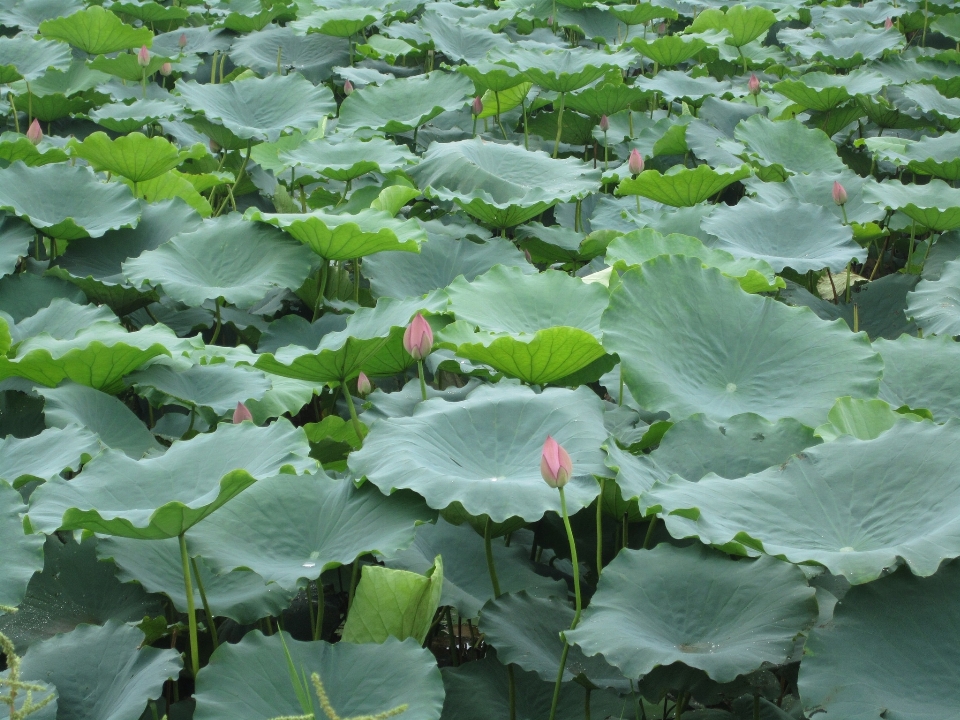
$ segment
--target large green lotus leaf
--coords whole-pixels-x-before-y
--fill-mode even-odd
[[[496,93],[501,93],[516,87],[527,81],[525,77],[518,69],[499,63],[495,63],[485,60],[481,60],[468,64],[456,66],[457,71],[469,77],[474,82],[479,95],[489,91]]]
[[[915,174],[930,175],[949,181],[960,180],[960,135],[956,133],[947,133],[938,137],[925,137],[919,140],[902,139],[866,138],[863,144],[880,157],[900,165],[905,165]]]
[[[462,61],[481,68],[480,72],[486,77],[492,79],[497,76],[487,71],[485,65],[493,64],[486,59],[489,52],[494,51],[498,53],[508,52],[512,44],[503,33],[491,31],[490,27],[476,27],[431,10],[428,4],[419,22],[419,29],[426,35],[421,44],[428,44],[431,40],[436,51],[455,61]],[[515,73],[510,73],[499,78],[512,77]]]
[[[604,348],[619,354],[625,383],[641,406],[666,410],[679,419],[700,412],[717,421],[750,411],[772,420],[791,416],[812,427],[823,421],[837,396],[876,397],[883,363],[864,337],[851,334],[843,323],[823,323],[808,309],[788,307],[771,299],[743,293],[738,284],[715,269],[703,269],[699,259],[663,256],[626,272],[601,320]],[[691,336],[699,339],[693,346],[689,343]]]
[[[41,22],[39,26],[39,34],[47,39],[61,40],[91,55],[101,55],[152,44],[153,34],[147,27],[135,28],[122,22],[118,16],[98,6],[91,6],[86,9],[66,16]]]
[[[349,44],[345,41],[337,41],[330,38],[311,35],[304,36],[295,34],[289,26],[283,27],[271,24],[262,30],[238,37],[230,49],[230,58],[236,65],[247,67],[263,74],[276,72],[279,57],[281,66],[289,72],[297,72],[313,83],[329,81],[333,67],[349,64]]]
[[[873,185],[869,185],[864,188],[864,201],[875,203],[892,210],[899,210],[920,225],[936,232],[942,232],[960,227],[960,190],[952,187],[942,180],[934,179],[923,185],[910,184],[906,185],[892,179]]]
[[[22,439],[10,436],[0,439],[0,478],[16,488],[32,480],[44,481],[56,477],[64,470],[79,471],[82,463],[98,454],[101,449],[97,436],[88,429],[73,425],[63,429],[53,428],[45,430],[38,435]]]
[[[166,21],[180,21],[190,17],[190,11],[182,7],[174,6],[166,7],[150,0],[127,0],[123,2],[114,2],[110,4],[109,9],[119,15],[127,15],[148,23],[154,23]]]
[[[356,91],[344,100],[340,107],[338,127],[338,132],[351,133],[363,127],[390,133],[412,131],[446,111],[458,110],[464,106],[473,90],[473,83],[461,74],[436,71],[423,75],[389,80],[378,86],[371,85]]]
[[[678,662],[704,671],[712,680],[729,683],[739,675],[759,669],[764,663],[783,664],[793,653],[795,636],[809,629],[819,616],[814,592],[800,569],[766,556],[754,561],[736,561],[703,547],[679,548],[663,543],[652,550],[623,550],[603,571],[597,589],[579,627],[565,633],[566,638],[590,656],[601,652],[606,660],[621,669],[626,677],[639,678],[659,666]]]
[[[517,593],[506,593],[486,603],[481,611],[480,628],[486,643],[494,647],[501,662],[514,664],[524,670],[536,673],[542,680],[554,682],[557,676],[563,649],[562,632],[570,627],[575,613],[569,603],[556,597],[539,598],[522,591]],[[568,652],[563,674],[564,683],[576,679],[594,687],[613,687],[623,691],[628,690],[628,684],[619,671],[605,662],[601,656],[585,657],[579,647],[573,645]]]
[[[168,58],[158,54],[151,54],[145,68],[139,64],[137,53],[128,52],[118,54],[114,57],[110,58],[99,56],[88,64],[90,68],[119,78],[123,81],[131,83],[141,81],[145,73],[148,78],[154,75],[168,62],[177,58]],[[176,71],[183,71],[183,67],[178,61]],[[191,57],[195,67],[199,60]]]
[[[421,162],[408,172],[428,196],[439,200],[454,201],[474,217],[497,227],[507,227],[524,222],[559,202],[568,202],[585,197],[599,188],[600,171],[576,159],[553,159],[544,151],[528,151],[517,145],[498,144],[476,139],[432,144]]]
[[[194,81],[177,81],[177,88],[181,100],[188,109],[202,113],[208,122],[220,125],[239,138],[252,142],[275,142],[285,129],[308,130],[317,126],[323,118],[335,113],[336,107],[332,92],[325,86],[315,86],[298,73],[282,76],[274,74],[262,79],[248,78],[227,83],[202,85]]]
[[[960,260],[953,260],[944,264],[940,277],[935,280],[922,279],[914,290],[907,294],[906,315],[911,318],[928,334],[951,336],[960,334]]]
[[[845,75],[833,75],[821,72],[807,73],[796,79],[785,79],[775,84],[774,89],[803,108],[821,112],[829,112],[856,95],[863,94],[870,96],[877,94],[884,84],[884,78],[877,73],[868,71],[856,71]]]
[[[660,18],[669,19],[675,19],[679,16],[675,9],[657,5],[651,2],[640,2],[636,4],[621,4],[608,6],[608,11],[620,21],[629,26],[645,24],[651,20]]]
[[[30,167],[21,162],[16,162],[0,171],[0,207],[22,218],[46,235],[60,239],[71,240],[86,237],[100,237],[110,230],[136,226],[141,210],[130,189],[121,183],[102,183],[90,169],[82,167],[68,167],[61,164]]]
[[[879,397],[895,408],[925,409],[931,412],[936,420],[943,421],[951,417],[960,417],[960,389],[957,385],[960,378],[954,371],[960,358],[960,346],[949,338],[931,338],[923,339],[907,336],[903,336],[895,340],[875,340],[874,347],[884,360],[884,371],[881,381]]]
[[[14,217],[4,214],[0,216],[0,276],[9,275],[15,271],[20,259],[28,254],[29,245],[35,234],[30,226]]]
[[[718,193],[728,186],[751,175],[750,167],[746,165],[736,168],[714,169],[707,165],[701,165],[694,169],[690,169],[678,164],[662,175],[658,170],[646,170],[635,177],[623,179],[615,190],[618,195],[640,195],[664,204],[676,207],[692,207]]]
[[[958,620],[954,599],[960,587],[960,563],[946,564],[934,577],[919,579],[902,570],[877,582],[852,588],[838,605],[830,623],[814,629],[807,642],[807,650],[800,668],[798,687],[806,711],[859,720],[876,720],[883,718],[934,720],[952,716],[958,700],[957,686],[953,679],[958,658]]]
[[[198,144],[187,150],[183,151],[163,137],[148,137],[138,132],[112,139],[104,132],[96,132],[89,135],[80,143],[74,139],[69,143],[71,154],[87,161],[95,170],[120,175],[136,183],[152,179],[159,176],[176,167],[188,159],[196,159],[207,154],[206,148]]]
[[[786,45],[795,54],[806,60],[819,59],[836,68],[843,69],[853,68],[867,61],[879,59],[885,52],[904,47],[905,36],[897,28],[885,29],[872,27],[864,21],[845,23],[836,23],[829,26],[827,34],[811,28],[800,29],[786,28],[780,29],[777,34],[778,40]]]
[[[98,539],[97,555],[116,564],[118,578],[125,583],[138,583],[148,592],[166,594],[178,612],[187,613],[187,606],[182,563],[178,540],[174,538],[146,541],[136,539],[112,537]],[[268,584],[255,572],[243,571],[216,574],[203,557],[196,557],[195,561],[200,572],[207,603],[216,617],[228,617],[241,624],[255,623],[262,617],[277,616],[290,605],[294,593],[272,583]],[[203,601],[196,583],[193,588],[195,607],[202,607]],[[192,553],[193,540],[187,536],[188,550]]]
[[[725,39],[725,43],[740,48],[765,34],[776,20],[775,14],[770,10],[760,6],[756,6],[748,8],[742,5],[733,5],[724,14],[722,27],[730,34]]]
[[[309,678],[315,672],[321,679],[333,711],[340,717],[372,716],[406,705],[403,720],[439,720],[444,693],[440,673],[433,655],[411,638],[401,642],[391,638],[379,645],[346,643],[299,642],[286,635],[283,639],[295,670],[307,676],[307,690],[318,707]],[[279,636],[264,637],[259,631],[252,631],[236,644],[223,644],[212,656],[209,665],[202,669],[197,679],[195,720],[260,720],[282,716],[300,716],[303,712],[291,683],[286,652]]]
[[[663,235],[653,229],[643,228],[616,238],[606,247],[605,263],[621,272],[632,266],[641,264],[661,255],[683,255],[700,259],[704,267],[717,267],[724,275],[737,279],[743,289],[747,292],[772,292],[784,284],[776,276],[774,270],[766,261],[752,258],[736,258],[726,251],[707,247],[697,238],[677,233]]]
[[[51,68],[65,70],[71,65],[72,55],[69,46],[63,43],[51,41],[35,40],[27,36],[22,36],[0,38],[0,81],[7,83],[22,79],[33,82]]]
[[[826,442],[830,442],[844,435],[850,435],[859,440],[872,440],[890,429],[905,417],[911,420],[920,421],[920,416],[913,414],[902,415],[894,411],[886,401],[878,399],[861,400],[844,397],[838,399],[834,406],[828,414],[828,422],[816,428],[816,434]]]
[[[218,415],[222,415],[236,408],[237,403],[261,399],[271,387],[270,381],[260,372],[245,366],[234,366],[224,363],[208,365],[195,365],[186,370],[178,371],[171,367],[157,364],[128,377],[128,381],[140,395],[151,400],[160,400],[152,403],[158,406],[173,402],[195,407],[209,407]]]
[[[349,38],[359,33],[368,26],[378,21],[378,14],[369,9],[361,6],[355,7],[346,6],[338,8],[320,10],[294,22],[290,23],[290,27],[298,32],[305,33],[316,33],[341,38]]]
[[[305,142],[290,150],[281,150],[278,154],[278,160],[290,166],[300,166],[313,173],[317,173],[331,179],[346,182],[370,172],[388,173],[405,167],[415,162],[415,156],[403,147],[383,138],[375,137],[365,141],[358,137],[352,136],[336,144],[325,138]]]
[[[678,35],[667,35],[653,40],[648,41],[642,38],[635,38],[629,43],[637,52],[664,67],[672,67],[692,58],[708,46],[701,38],[684,38]]]
[[[136,461],[117,451],[108,450],[90,462],[79,476],[71,481],[52,480],[39,487],[31,498],[30,520],[36,529],[43,531],[86,529],[105,534],[141,539],[155,539],[176,537],[198,523],[261,478],[270,477],[292,469],[299,473],[317,465],[308,457],[309,449],[305,434],[283,419],[265,428],[258,428],[252,424],[220,425],[215,432],[175,443],[163,456]]]
[[[75,337],[68,340],[58,340],[45,333],[27,339],[18,346],[14,358],[0,358],[0,377],[18,376],[53,388],[65,379],[107,392],[119,392],[123,387],[123,377],[158,355],[169,355],[183,343],[172,331],[161,325],[149,326],[134,332],[128,332],[116,323],[100,321],[78,331]]]
[[[23,272],[0,278],[0,311],[6,313],[16,322],[29,318],[48,306],[54,299],[64,298],[81,305],[86,299],[83,293],[66,282],[55,278],[46,277],[29,272]]]
[[[81,625],[73,630],[32,646],[23,657],[21,669],[23,678],[37,679],[55,686],[58,692],[57,720],[126,720],[139,717],[146,707],[148,701],[159,696],[165,681],[178,678],[183,664],[176,650],[141,647],[145,635],[136,627],[110,619],[103,626]]]
[[[50,142],[49,138],[43,139],[38,145],[34,145],[25,135],[12,132],[5,132],[0,135],[0,158],[12,164],[18,160],[31,167],[53,163],[62,162],[68,159],[68,155],[61,149]]]
[[[383,251],[394,251],[419,252],[420,243],[426,241],[426,234],[415,220],[396,219],[385,211],[366,208],[355,214],[332,215],[319,210],[307,214],[285,213],[265,213],[252,207],[245,215],[245,219],[272,225],[279,228],[314,252],[327,260],[348,260]]]
[[[32,645],[73,629],[82,624],[101,625],[111,620],[122,623],[138,623],[146,616],[156,616],[163,613],[158,598],[151,598],[140,586],[122,584],[115,576],[116,568],[111,562],[97,562],[97,546],[104,541],[91,537],[79,543],[71,538],[62,541],[56,536],[48,536],[43,547],[43,570],[31,578],[26,595],[17,613],[0,617],[0,631],[12,639],[21,654]],[[180,583],[182,592],[183,579],[181,566]]]
[[[788,267],[799,273],[822,270],[825,266],[834,272],[841,272],[854,258],[866,259],[865,251],[854,241],[852,229],[823,207],[788,199],[774,206],[748,198],[733,206],[722,205],[701,222],[702,229],[718,238],[717,247],[741,259],[754,258],[767,262],[777,273]]]
[[[456,526],[441,518],[436,523],[418,526],[414,543],[409,547],[385,558],[385,565],[424,574],[432,565],[436,556],[441,555],[444,559],[444,581],[440,604],[454,607],[461,617],[476,618],[485,603],[493,598],[493,590],[488,572],[483,538],[467,524]],[[490,544],[502,592],[518,592],[522,590],[535,597],[566,597],[567,591],[565,582],[536,574],[528,549],[516,543],[508,547],[498,538]]]
[[[943,426],[903,419],[877,439],[862,441],[847,436],[804,451],[785,464],[742,479],[705,478],[695,485],[676,478],[651,490],[642,504],[661,512],[672,535],[679,537],[697,536],[703,541],[742,553],[764,552],[790,561],[824,565],[832,574],[845,576],[852,584],[870,582],[898,564],[907,564],[916,575],[932,575],[944,559],[960,556],[960,536],[954,508],[960,497],[957,475],[958,455],[953,451],[960,438],[960,426],[953,419]],[[905,503],[901,498],[914,498],[915,502]],[[914,472],[922,465],[923,473]]]
[[[22,320],[10,329],[14,344],[45,332],[56,340],[68,340],[74,338],[79,331],[97,322],[107,321],[117,323],[117,317],[107,308],[90,304],[80,305],[63,298],[56,298],[47,306],[28,318]]]
[[[136,286],[161,286],[166,295],[194,307],[199,306],[205,301],[220,298],[240,308],[249,308],[277,288],[297,289],[310,272],[315,256],[307,249],[278,231],[245,220],[239,215],[233,214],[205,222],[199,230],[178,235],[168,242],[123,263],[123,275]]]
[[[351,563],[361,555],[374,552],[390,556],[413,542],[416,525],[435,519],[435,513],[424,506],[423,501],[412,493],[402,493],[387,497],[369,484],[357,488],[348,480],[333,480],[319,473],[314,475],[292,476],[284,475],[260,482],[189,533],[189,544],[218,572],[249,569],[289,590],[294,590],[305,580],[315,580],[326,570]],[[258,518],[256,529],[251,531],[253,518]]]
[[[648,91],[656,91],[662,94],[664,98],[672,100],[685,100],[697,106],[701,105],[704,99],[711,96],[720,96],[732,89],[730,81],[718,81],[709,76],[703,77],[693,77],[687,72],[672,70],[660,71],[654,78],[638,77],[633,86],[642,88]]]
[[[381,643],[391,636],[401,641],[411,636],[422,644],[430,629],[439,604],[443,583],[443,559],[439,556],[426,575],[374,565],[364,565],[343,630],[342,641],[356,643]]]
[[[482,386],[458,404],[435,398],[420,405],[412,416],[384,419],[374,424],[361,449],[349,455],[349,467],[356,477],[363,476],[387,493],[404,487],[420,493],[431,507],[442,510],[458,502],[471,516],[486,515],[499,524],[517,516],[531,523],[550,511],[560,512],[559,494],[544,483],[539,471],[539,455],[548,434],[563,445],[573,460],[574,477],[565,489],[571,514],[593,501],[599,489],[591,474],[606,474],[600,445],[607,436],[602,424],[600,401],[587,387],[576,390],[547,389],[538,394],[523,386]]]
[[[147,99],[140,99],[128,104],[121,102],[107,104],[89,112],[88,117],[93,121],[111,131],[121,133],[131,132],[162,119],[169,120],[179,115],[182,111],[181,106],[169,100]]]
[[[574,91],[589,85],[612,70],[620,71],[626,69],[634,60],[634,56],[629,52],[610,53],[603,50],[559,48],[554,49],[532,48],[515,45],[503,53],[492,52],[489,57],[495,60],[515,67],[524,73],[530,81],[548,91],[563,93]]]
[[[751,157],[773,177],[784,179],[791,171],[796,173],[825,172],[841,172],[845,167],[837,154],[836,146],[826,133],[821,130],[807,127],[795,119],[773,121],[758,113],[740,122],[734,132],[735,139],[745,144]]]
[[[139,419],[124,403],[111,395],[83,385],[68,382],[56,388],[37,388],[37,392],[44,398],[44,416],[48,427],[63,428],[78,425],[94,433],[105,446],[125,453],[134,459],[160,454],[163,448]]]
[[[400,298],[421,296],[446,287],[459,277],[463,277],[468,282],[485,273],[496,265],[518,267],[527,273],[536,272],[536,268],[525,260],[521,252],[510,242],[499,238],[493,238],[481,243],[474,242],[467,238],[433,231],[427,226],[428,241],[422,245],[419,255],[396,253],[383,253],[370,256],[364,259],[363,275],[369,279],[374,296]]]
[[[83,4],[77,0],[21,0],[20,2],[6,6],[0,11],[0,23],[11,28],[18,27],[33,35],[43,20],[60,17],[64,17],[83,9]]]
[[[4,561],[0,568],[0,606],[13,607],[19,605],[23,598],[31,577],[43,567],[43,536],[25,534],[22,516],[27,510],[19,493],[4,481],[0,481],[0,538],[4,551]],[[4,613],[0,609],[0,617]]]
[[[816,172],[791,175],[782,182],[765,182],[755,177],[746,180],[747,193],[755,196],[757,200],[772,206],[776,206],[789,199],[795,199],[803,203],[817,205],[831,213],[838,219],[843,220],[843,210],[833,202],[831,193],[834,181],[840,182],[847,192],[848,198],[844,208],[848,222],[861,224],[876,223],[883,219],[885,213],[883,209],[872,203],[865,202],[863,198],[864,188],[876,181],[862,178],[849,170],[838,173]]]
[[[586,88],[565,98],[565,107],[594,117],[611,116],[629,108],[633,104],[647,97],[649,93],[635,87],[621,83],[602,83]]]

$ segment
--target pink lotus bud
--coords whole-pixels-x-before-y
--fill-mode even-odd
[[[532,257],[528,249],[524,248],[523,252],[525,257],[526,261],[532,264],[533,262]]]
[[[599,126],[601,131],[605,133],[609,130],[610,124],[607,115],[602,115],[599,122]]]
[[[548,26],[552,26],[554,24],[554,20],[552,16],[551,16],[547,18],[547,22],[546,20]]]
[[[238,424],[247,421],[253,421],[253,417],[249,409],[242,403],[238,402],[237,406],[234,412],[232,420],[233,424]]]
[[[363,397],[371,393],[373,389],[371,382],[364,372],[361,371],[357,379],[357,390],[359,395]]]
[[[147,47],[144,44],[138,52],[137,57],[137,62],[141,67],[145,68],[149,65],[150,61],[150,53]]]
[[[748,90],[751,95],[758,95],[760,91],[760,82],[758,78],[755,74],[751,74],[751,75],[748,81]]]
[[[644,167],[644,160],[638,149],[632,149],[628,158],[628,169],[632,175],[637,175],[643,171]]]
[[[557,443],[552,437],[548,435],[542,450],[540,466],[542,476],[545,482],[552,488],[562,488],[569,480],[572,474],[572,461],[569,455],[562,446]]]
[[[188,40],[186,34],[182,33],[178,40],[178,45],[181,50],[187,46]]]
[[[430,354],[433,344],[433,335],[431,327],[421,313],[417,313],[405,331],[403,338],[403,344],[404,348],[415,360],[420,361]]]
[[[667,32],[667,28],[666,23],[662,22],[657,26],[657,31],[659,35],[663,35]]]
[[[346,80],[343,87],[344,96],[348,96],[352,94],[354,90],[354,86],[350,80]]]
[[[27,131],[26,136],[31,143],[37,146],[43,138],[42,130],[38,120],[34,118]]]
[[[472,114],[475,116],[479,116],[483,111],[483,104],[481,96],[476,96],[472,103]]]
[[[832,192],[833,201],[834,201],[836,205],[841,206],[845,205],[848,199],[847,193],[844,187],[836,180],[833,185]]]
[[[220,153],[221,147],[215,140],[211,139],[208,144],[211,152],[215,154]]]
[[[167,62],[161,65],[159,72],[162,76],[167,77],[171,75],[172,71],[172,67],[171,63]]]
[[[889,30],[893,28],[894,24],[892,18],[888,17],[884,22],[884,29]]]

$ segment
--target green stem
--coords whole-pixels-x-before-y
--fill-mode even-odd
[[[214,650],[218,648],[219,644],[218,636],[215,624],[215,620],[207,599],[197,563],[195,558],[190,558],[193,573],[196,578],[197,585],[211,637]]]
[[[569,650],[569,645],[564,638],[563,646],[557,678],[555,683],[554,690],[549,717],[549,720],[555,720],[560,691],[567,658]]]
[[[585,688],[585,692],[586,694],[585,698],[584,717],[585,720],[591,720],[591,688]]]
[[[353,262],[354,276],[354,300],[358,305],[359,303],[360,273],[359,268],[360,259],[356,257]]]
[[[222,298],[217,298],[215,305],[216,308],[215,313],[215,329],[210,342],[211,345],[215,345],[220,334],[222,326],[221,308]]]
[[[508,140],[507,134],[502,124],[500,107],[499,93],[495,92],[496,105],[497,111],[496,116],[496,120],[505,140]]]
[[[566,506],[564,488],[559,488],[562,515],[570,548],[573,567],[573,573],[575,600],[575,614],[570,629],[575,629],[579,622],[582,610],[580,584],[580,573],[576,545]]]
[[[754,720],[760,720],[761,715],[760,714],[761,707],[760,706],[760,698],[759,694],[755,694],[753,700],[753,716]]]
[[[423,361],[419,359],[418,364],[418,370],[419,378],[422,400],[425,401],[427,400],[427,387],[425,379]]]
[[[552,156],[555,160],[558,157],[559,145],[561,139],[562,129],[562,123],[565,99],[565,92],[560,92],[560,99],[557,123],[557,131]]]
[[[848,262],[846,270],[845,291],[845,302],[848,303],[850,302],[851,287],[851,262]]]
[[[907,262],[906,267],[908,274],[911,268],[914,251],[915,240],[916,230],[916,222],[914,222],[911,227],[911,231]]]
[[[840,205],[840,207],[842,212],[843,220],[843,224],[845,225],[849,225],[848,221],[847,216],[844,205]]]
[[[653,537],[653,533],[656,526],[657,521],[657,517],[655,514],[650,521],[648,527],[647,532],[644,539],[643,546],[644,549],[649,549]]]
[[[607,137],[607,133],[608,132],[604,131],[604,171],[607,171],[608,167],[608,154]]]
[[[351,419],[359,440],[363,441],[364,434],[363,427],[359,420],[352,396],[345,382],[343,382],[342,387],[348,407]]]
[[[251,156],[252,146],[252,140],[247,142],[248,143],[245,155],[234,183],[230,187],[228,191],[228,197],[224,199],[214,215],[218,216],[222,212],[230,196],[232,196],[234,192],[243,178]]]
[[[350,585],[348,595],[348,612],[352,605],[355,595],[356,588],[359,581],[360,569],[360,558],[358,557],[354,560],[351,575]]]
[[[187,604],[189,624],[190,656],[192,673],[194,678],[199,674],[199,658],[196,615],[192,583],[185,534],[181,533],[179,537],[179,542]]]
[[[597,546],[596,553],[596,565],[598,579],[602,571],[602,541],[603,537],[602,528],[602,512],[605,478],[600,477],[600,493],[597,500],[596,523],[596,542]]]
[[[317,594],[317,604],[316,622],[314,628],[314,640],[318,640],[322,639],[322,634],[325,606],[325,600],[323,586],[319,577],[316,582]]]
[[[318,318],[323,304],[323,300],[327,282],[329,267],[329,261],[324,257],[319,270],[318,281],[318,289],[312,321],[315,322]]]
[[[527,125],[527,115],[526,111],[525,98],[521,102],[523,119],[524,135],[524,143],[525,149],[529,150],[529,139]]]
[[[487,516],[484,531],[484,543],[487,565],[494,593],[495,598],[500,596],[501,592],[492,551],[492,522],[489,516]]]

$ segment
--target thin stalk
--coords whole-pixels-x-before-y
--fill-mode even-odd
[[[502,124],[500,107],[499,93],[495,91],[496,109],[496,120],[505,140],[508,140],[507,134]]]
[[[558,156],[559,146],[562,132],[562,123],[565,99],[565,92],[560,92],[560,99],[557,124],[557,131],[552,156],[555,160]]]
[[[628,547],[629,539],[629,517],[628,513],[624,513],[623,518],[621,524],[621,541],[622,547]]]
[[[550,713],[549,720],[555,720],[560,691],[566,662],[569,651],[569,645],[564,638],[563,646],[557,678],[555,684]]]
[[[853,329],[854,333],[859,332],[859,311],[858,304],[853,304]]]
[[[219,83],[222,84],[224,83],[224,72],[227,55],[225,52],[221,56],[219,71]]]
[[[20,131],[18,113],[13,94],[9,94],[9,100],[14,120],[15,126],[15,130],[19,135]]]
[[[354,274],[354,301],[359,304],[360,273],[359,268],[360,259],[356,257],[353,262]]]
[[[282,50],[282,46],[278,46],[277,57],[277,71],[278,75],[282,75],[281,67]]]
[[[916,222],[914,222],[911,227],[911,231],[907,262],[906,266],[908,274],[912,265],[912,261],[914,252],[915,243],[916,227]]]
[[[845,225],[849,225],[848,221],[847,216],[845,209],[845,205],[841,204],[840,207],[842,213],[843,219],[843,224]]]
[[[643,546],[644,549],[649,549],[653,537],[653,533],[657,522],[657,517],[655,514],[650,521],[648,527],[647,532],[644,539]]]
[[[675,706],[674,712],[674,716],[675,720],[681,720],[683,708],[687,701],[687,694],[682,692],[678,696]]]
[[[604,158],[603,156],[604,169],[605,173],[608,169],[608,156],[607,135],[607,131],[604,131]]]
[[[141,74],[142,96],[146,100],[146,76],[147,78],[146,68],[144,68]]]
[[[309,617],[309,621],[313,640],[316,641],[317,639],[314,628],[315,628],[315,610],[313,604],[312,592],[313,584],[307,579],[306,592],[306,597]]]
[[[319,578],[316,580],[317,596],[317,601],[316,622],[313,629],[314,639],[318,640],[322,639],[322,634],[325,606],[325,600],[323,586]]]
[[[929,14],[928,10],[929,0],[925,0],[924,5],[924,20],[922,36],[922,41],[921,45],[925,48],[927,30],[929,19]]]
[[[349,412],[353,425],[358,437],[362,442],[364,435],[363,427],[359,420],[352,396],[345,382],[342,385]]]
[[[32,113],[32,93],[29,81],[25,80],[25,84],[27,92],[28,105],[27,112],[28,117],[27,119],[27,123],[28,129],[33,120]]]
[[[222,326],[222,318],[221,314],[222,298],[218,298],[215,302],[215,329],[210,342],[211,345],[215,345],[220,334]]]
[[[492,551],[492,522],[488,515],[485,523],[484,534],[484,543],[487,565],[495,598],[501,596],[501,591],[496,570],[494,557]]]
[[[425,379],[423,361],[419,359],[418,364],[418,370],[419,378],[422,400],[425,401],[427,400],[427,387]]]
[[[873,280],[881,264],[887,248],[888,246],[890,236],[888,235],[885,239],[884,243],[881,249],[878,257],[868,279],[869,281]]]
[[[558,488],[560,494],[561,512],[571,552],[571,559],[573,566],[573,573],[575,600],[575,614],[570,627],[571,631],[577,627],[582,613],[582,606],[580,586],[580,573],[575,541],[567,510],[564,490],[562,486]],[[555,720],[558,701],[567,657],[570,648],[565,637],[557,679],[555,684],[549,719]]]
[[[827,275],[831,286],[833,297],[833,302],[835,305],[839,303],[838,295],[832,275],[832,274],[829,268],[826,268]]]
[[[360,558],[358,557],[354,560],[351,574],[350,585],[348,593],[348,612],[352,605],[355,595],[356,588],[359,581],[360,569]]]
[[[210,608],[197,564],[195,558],[190,558],[193,573],[196,578],[197,585],[204,611],[206,620],[209,627],[214,651],[219,645],[218,637],[215,623],[214,616]]]
[[[526,111],[525,98],[521,102],[523,119],[524,135],[524,143],[525,149],[529,150],[529,139],[527,125],[527,115]]]
[[[179,537],[179,542],[187,604],[189,624],[190,656],[192,673],[194,678],[199,674],[199,658],[196,614],[189,560],[185,538],[185,534],[181,533]]]
[[[319,269],[318,282],[318,291],[313,316],[313,323],[317,320],[320,314],[320,311],[323,305],[323,300],[327,282],[329,267],[329,261],[324,258]]]
[[[597,546],[596,553],[596,566],[598,579],[602,571],[602,541],[603,537],[602,528],[602,510],[605,478],[600,477],[600,493],[597,500],[596,523],[596,542]]]
[[[210,84],[214,84],[216,80],[216,67],[217,59],[219,52],[218,50],[215,50],[211,58],[211,63]]]
[[[846,269],[845,300],[846,304],[850,302],[851,286],[851,262],[848,262]]]
[[[586,720],[591,720],[591,688],[585,688],[585,695],[584,718]]]
[[[244,176],[246,168],[250,159],[252,148],[252,141],[248,141],[246,153],[235,181],[230,187],[228,191],[231,197]],[[217,217],[222,212],[229,198],[224,198],[221,204],[218,208],[215,214]]]

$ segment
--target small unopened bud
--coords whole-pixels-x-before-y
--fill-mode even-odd
[[[889,30],[893,28],[894,24],[892,18],[889,17],[885,19],[884,24],[884,29]]]
[[[145,68],[149,65],[150,61],[150,53],[147,47],[144,45],[139,49],[137,56],[137,61],[139,66]]]
[[[186,34],[182,33],[179,37],[178,41],[178,45],[181,50],[185,48],[188,42]]]
[[[167,77],[171,75],[172,71],[172,67],[171,63],[167,62],[162,64],[159,70],[160,75]]]
[[[607,115],[602,115],[599,122],[599,126],[601,131],[605,133],[609,130],[610,124]]]
[[[215,154],[219,153],[221,151],[221,147],[215,140],[211,139],[208,144],[211,152]]]
[[[349,79],[344,82],[343,91],[345,96],[348,96],[352,94],[354,90],[354,86]]]
[[[372,392],[372,383],[364,372],[361,371],[357,379],[357,391],[360,396],[364,397]]]
[[[247,421],[253,421],[253,417],[249,409],[242,403],[238,402],[237,406],[233,414],[232,420],[233,424],[238,424]]]
[[[546,20],[548,26],[552,26],[554,24],[554,20],[552,16],[551,16],[547,18],[547,22]]]
[[[43,138],[42,130],[40,124],[36,118],[34,118],[27,131],[26,136],[33,145],[38,145]]]
[[[569,480],[572,474],[572,461],[566,450],[549,435],[542,449],[540,466],[542,478],[551,488],[562,488]]]
[[[420,361],[429,355],[432,349],[433,343],[433,336],[432,329],[421,313],[417,313],[404,333],[403,340],[403,344],[404,348],[415,360]]]
[[[663,35],[667,33],[667,28],[666,23],[662,22],[658,25],[657,31],[659,35]]]
[[[837,206],[841,206],[845,205],[848,199],[847,193],[844,187],[837,181],[833,182],[832,194],[833,200]]]
[[[758,78],[755,74],[751,74],[751,75],[748,81],[748,90],[751,95],[758,95],[760,91],[760,82]]]
[[[638,149],[632,149],[628,158],[628,169],[632,175],[637,175],[644,171],[644,160]]]
[[[472,113],[474,116],[478,116],[482,113],[483,109],[483,104],[481,96],[476,96],[472,103]]]

